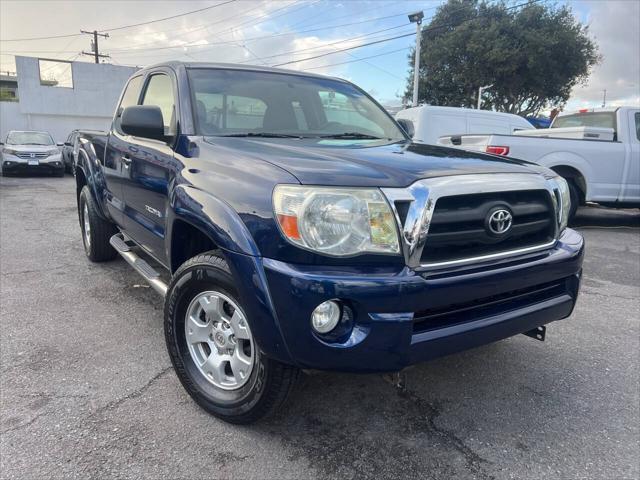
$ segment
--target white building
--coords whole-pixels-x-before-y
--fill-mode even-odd
[[[135,72],[135,68],[111,65],[79,62],[59,62],[29,57],[16,57],[17,85],[18,101],[0,101],[0,138],[3,142],[9,130],[41,130],[50,132],[57,142],[63,142],[73,129],[108,129],[121,91],[127,79]],[[56,79],[47,74],[47,70],[56,72]]]

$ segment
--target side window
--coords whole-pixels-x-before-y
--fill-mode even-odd
[[[142,105],[153,105],[158,106],[161,110],[163,118],[165,130],[165,134],[170,135],[174,133],[175,119],[175,101],[172,83],[170,77],[164,74],[158,74],[150,77],[143,99]]]
[[[640,112],[636,112],[638,113],[635,113],[635,120],[636,136],[639,141],[640,141]]]
[[[118,108],[114,122],[114,128],[121,134],[123,134],[120,127],[120,123],[122,112],[128,106],[136,105],[138,101],[142,85],[143,76],[138,76],[131,79],[127,85],[120,104]]]

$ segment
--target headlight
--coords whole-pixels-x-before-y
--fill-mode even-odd
[[[385,198],[378,189],[315,187],[280,185],[275,188],[273,196],[274,212],[283,235],[291,242],[297,245],[323,254],[335,256],[347,256],[365,252],[376,253],[400,253],[399,244],[395,218]]]
[[[567,228],[571,203],[569,187],[567,182],[564,178],[557,176],[551,179],[554,185],[554,189],[558,194],[558,221],[559,233],[561,233]]]
[[[14,155],[18,154],[17,153],[17,151],[13,149],[7,148],[3,148],[2,151],[3,154]]]
[[[52,155],[60,154],[61,153],[60,150],[56,148],[57,149],[52,149],[47,151],[46,153],[51,156]]]

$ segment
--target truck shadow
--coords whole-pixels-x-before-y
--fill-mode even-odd
[[[265,431],[285,444],[294,457],[303,457],[326,477],[350,477],[383,478],[399,475],[409,478],[429,472],[429,478],[491,478],[492,462],[483,457],[481,443],[503,436],[506,428],[522,441],[503,444],[517,456],[525,450],[531,425],[538,423],[540,416],[559,414],[573,408],[574,400],[563,396],[557,386],[557,372],[551,367],[534,372],[530,366],[545,355],[551,366],[554,359],[543,353],[544,345],[522,337],[500,342],[412,367],[404,372],[406,384],[399,385],[380,375],[357,375],[320,372],[307,376],[292,396],[283,413],[252,428]]]
[[[640,209],[616,209],[593,206],[579,208],[575,217],[570,224],[571,227],[576,228],[600,227],[605,228],[627,227],[634,228],[640,228]]]

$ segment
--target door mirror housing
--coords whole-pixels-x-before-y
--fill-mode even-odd
[[[146,105],[127,106],[123,111],[121,117],[120,127],[125,134],[138,137],[165,141],[164,123],[161,110],[158,106]]]
[[[405,119],[397,119],[397,122],[400,126],[410,138],[414,138],[415,131],[413,123],[409,120]]]
[[[65,143],[56,143],[56,146],[61,147],[65,145]]]
[[[72,143],[68,142],[64,142],[64,146],[68,146],[69,147],[73,146]]]

